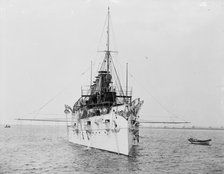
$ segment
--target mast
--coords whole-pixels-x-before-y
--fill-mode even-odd
[[[109,64],[110,53],[109,48],[110,50],[109,45],[109,23],[110,13],[110,9],[108,6],[108,19],[107,32],[107,49],[106,53],[107,59],[107,72],[109,75],[109,66],[110,62]]]
[[[92,59],[91,61],[91,67],[90,80],[90,87],[92,84]]]
[[[126,63],[126,98],[128,95],[128,63]]]

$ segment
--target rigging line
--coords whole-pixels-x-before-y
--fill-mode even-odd
[[[119,84],[120,89],[122,93],[122,95],[124,95],[123,88],[122,90],[121,82],[120,81],[115,67],[114,64],[113,60],[111,58],[111,60],[113,67],[114,71],[116,75],[117,80]]]
[[[100,37],[97,47],[97,51],[99,51],[99,46],[102,40],[103,34],[105,30],[106,26],[105,28],[107,21],[107,17],[109,16],[106,16],[103,27]]]
[[[71,81],[66,87],[61,90],[54,96],[43,105],[38,109],[35,111],[34,112],[34,116],[35,114],[34,118],[38,115],[40,114],[38,113],[50,103],[56,99],[61,93],[65,91],[65,89],[73,83],[73,81]]]
[[[98,53],[97,52],[95,56],[96,58],[93,59],[92,67],[95,67],[95,65],[97,63]],[[80,75],[85,75],[91,69],[91,65],[88,66],[85,71],[83,71]],[[97,70],[96,70],[96,72],[93,73],[96,75],[97,74]],[[97,69],[99,69],[100,63],[99,64]],[[94,71],[94,70],[93,70]]]
[[[80,74],[81,75],[85,75],[88,70],[89,72],[89,70],[91,67],[91,65],[89,66],[88,67],[85,71]]]
[[[116,65],[118,72],[119,72],[123,75],[120,76],[121,83],[124,84],[125,84],[124,81],[123,74],[124,76],[124,72],[123,69],[125,68],[122,68],[122,64],[120,62],[117,58],[117,56],[114,56],[113,58],[115,66],[116,64],[117,66]]]
[[[104,33],[106,26],[107,20],[107,16],[106,16],[102,30],[99,41],[97,47],[96,57],[95,55],[96,59],[94,59],[94,61],[93,65],[95,65],[95,63],[101,58],[97,58],[101,56],[99,56],[98,57],[100,44],[102,41],[103,35],[105,32]],[[102,63],[99,63],[97,68],[98,69],[94,71],[96,71],[95,74],[96,75],[99,68],[101,64]]]
[[[50,103],[54,100],[55,100],[56,97],[64,91],[59,91],[56,95],[49,100],[37,110],[37,114],[38,113]]]
[[[99,62],[102,62],[98,60],[101,59],[98,57],[100,57],[98,52],[97,52],[94,59],[93,63],[92,67],[93,65],[93,71],[92,69],[93,75],[97,76],[96,75],[99,69],[101,63]],[[97,67],[97,69],[95,68]],[[97,63],[97,66],[96,65]]]
[[[121,88],[120,86],[121,86],[118,81],[117,78],[117,76],[116,71],[114,71],[112,72],[114,77],[116,77],[114,80],[116,88],[117,86],[118,88],[117,89],[120,94]],[[111,70],[114,69],[114,68],[111,64]]]
[[[103,27],[101,31],[102,31],[100,37],[100,38],[97,45],[97,51],[95,57],[97,58],[94,58],[93,66],[94,66],[98,59],[98,55],[100,44],[102,40],[104,32],[106,27],[105,28],[107,21],[107,16],[106,16]],[[80,74],[82,75],[86,74],[86,72],[91,68],[89,67],[82,73]],[[98,68],[99,70],[99,66],[98,64]],[[97,74],[97,73],[98,72],[94,73]]]
[[[97,51],[93,59],[93,64],[92,62],[93,71],[92,69],[93,74],[95,74],[96,75],[99,68],[101,64],[102,63],[98,63],[97,70],[95,69],[97,68],[94,68],[97,62],[102,62],[97,60],[101,58],[97,58],[101,56],[97,56],[99,55],[99,52]],[[87,69],[83,72],[82,71],[81,75],[85,75],[91,68],[91,65],[89,65]]]
[[[145,88],[144,89],[144,85],[140,85],[141,83],[130,73],[129,73],[131,77],[137,81],[137,85],[138,83],[140,87],[141,86],[154,100],[158,103],[160,107],[164,109],[167,113],[173,115],[177,118],[181,119],[181,118],[180,118],[175,114],[169,110],[155,97]],[[187,121],[183,119],[182,119],[183,121]]]
[[[97,62],[98,55],[97,57],[98,54],[97,52],[95,56],[96,58],[93,59],[92,67],[95,67],[95,65]],[[91,65],[89,65],[87,69],[86,67],[86,70],[81,73],[80,75],[82,75],[82,76],[86,74],[91,68]],[[96,75],[100,65],[102,64],[100,62],[97,67],[98,67],[97,70],[95,70],[93,69],[92,71],[94,75]]]
[[[100,69],[101,70],[105,69],[106,64],[105,63],[107,59],[107,54],[105,54],[103,61],[101,64]]]
[[[87,69],[80,74],[80,75],[84,75],[91,69],[91,65],[90,65],[86,68]],[[98,54],[97,52],[95,56],[96,58],[92,59],[94,60],[92,64],[92,67],[94,67],[95,63],[96,65],[97,54]]]
[[[109,26],[111,26],[111,30],[113,41],[112,43],[114,43],[114,50],[117,51],[118,49],[116,40],[115,33],[113,27],[112,19],[110,15],[110,21],[111,25]]]

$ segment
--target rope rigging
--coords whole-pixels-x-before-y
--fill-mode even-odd
[[[158,104],[159,104],[160,107],[169,114],[174,116],[173,117],[173,118],[177,118],[185,122],[187,122],[187,121],[179,117],[171,111],[164,106],[155,96],[151,94],[152,93],[147,90],[149,89],[144,88],[144,85],[139,85],[141,84],[129,71],[129,75],[136,81],[139,86],[143,88],[152,99]]]
[[[34,114],[34,118],[36,118],[37,115],[62,115],[65,116],[62,114],[44,114],[42,113],[40,114],[40,111],[44,109],[45,107],[51,103],[61,94],[65,91],[68,87],[69,86],[73,83],[74,83],[74,81],[70,81],[72,82],[68,83],[68,85],[66,85],[66,87],[61,90],[55,95],[46,102],[40,107],[32,112],[33,113],[28,113],[30,116],[30,114]]]

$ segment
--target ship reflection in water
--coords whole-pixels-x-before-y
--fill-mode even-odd
[[[1,151],[0,160],[0,173],[95,173],[99,174],[110,173],[168,173],[176,174],[193,173],[215,173],[220,174],[224,172],[224,136],[223,131],[217,130],[193,130],[171,129],[158,129],[140,128],[140,143],[134,146],[130,156],[119,155],[100,150],[79,145],[68,142],[65,127],[55,126],[15,126],[11,129],[5,129],[4,126],[0,128],[0,147]],[[212,146],[196,146],[191,144],[186,141],[186,137],[190,137],[193,135],[203,138],[210,137],[213,141]]]

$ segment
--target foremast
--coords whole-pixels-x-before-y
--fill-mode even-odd
[[[81,97],[75,104],[73,109],[74,111],[84,107],[88,109],[99,107],[109,107],[121,105],[125,103],[131,103],[132,99],[132,91],[126,88],[127,91],[123,91],[123,89],[120,81],[115,67],[112,58],[111,53],[115,51],[110,51],[110,9],[108,6],[107,17],[107,31],[106,29],[107,37],[106,47],[104,58],[97,76],[96,75],[95,80],[87,89],[83,88],[81,90]]]
[[[107,28],[107,49],[106,53],[107,61],[107,71],[108,75],[109,73],[110,61],[109,63],[110,59],[110,40],[109,42],[110,36],[110,31],[109,33],[110,29],[109,31],[110,27],[109,29],[110,25],[109,27],[110,21],[110,9],[108,6],[108,11],[107,20],[108,18],[107,25],[108,23]]]

